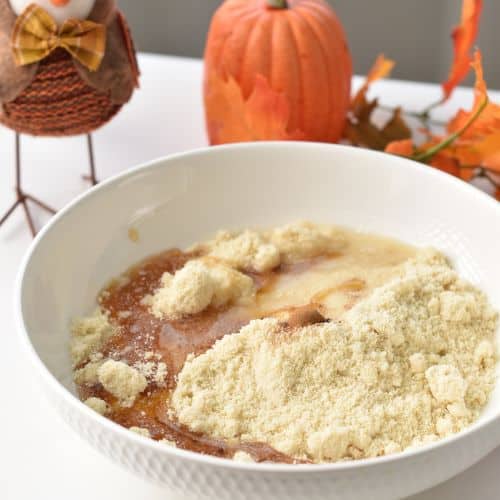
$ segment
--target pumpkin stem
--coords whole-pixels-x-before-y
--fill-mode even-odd
[[[267,0],[268,7],[274,9],[287,9],[288,7],[288,1],[286,0]]]

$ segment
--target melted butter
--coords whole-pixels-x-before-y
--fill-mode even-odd
[[[389,281],[397,275],[399,265],[415,255],[415,248],[387,238],[348,231],[345,230],[345,247],[336,255],[313,259],[306,267],[302,262],[296,269],[293,265],[278,274],[271,284],[260,291],[257,296],[255,316],[271,315],[273,311],[295,306],[316,305],[323,316],[330,319],[338,318],[348,309],[374,289]]]

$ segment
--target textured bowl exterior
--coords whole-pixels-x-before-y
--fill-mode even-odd
[[[338,146],[310,144],[263,143],[214,148],[163,159],[108,181],[88,192],[57,215],[35,240],[20,271],[15,302],[17,319],[30,366],[54,408],[78,434],[111,459],[144,478],[165,485],[165,499],[173,490],[195,498],[238,500],[258,498],[297,499],[398,499],[433,486],[470,467],[500,443],[500,398],[497,389],[481,420],[463,433],[418,450],[375,459],[314,466],[302,465],[244,464],[170,448],[127,431],[86,407],[75,397],[67,351],[68,319],[89,310],[99,288],[111,277],[139,259],[169,246],[190,244],[221,227],[274,224],[301,217],[340,223],[396,236],[414,244],[434,244],[451,255],[460,271],[470,280],[482,286],[498,308],[500,301],[500,272],[496,263],[500,248],[500,209],[496,203],[472,188],[448,176],[400,158]],[[139,228],[140,242],[133,245],[126,237],[128,227]]]
[[[434,449],[423,450],[413,455],[373,460],[370,464],[335,470],[329,466],[291,471],[278,466],[269,466],[262,470],[258,467],[235,464],[227,461],[197,456],[193,453],[166,449],[161,444],[150,443],[146,439],[108,424],[103,417],[96,416],[82,407],[68,404],[67,397],[54,391],[50,383],[45,388],[45,392],[60,415],[80,436],[101,452],[130,471],[144,478],[165,486],[165,499],[173,491],[199,499],[248,500],[257,498],[301,500],[357,500],[361,498],[387,500],[402,498],[431,487],[450,478],[468,468],[494,449],[500,441],[500,432],[498,423],[483,428],[474,434],[465,436]]]

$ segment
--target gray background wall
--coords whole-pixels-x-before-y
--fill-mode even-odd
[[[461,0],[329,0],[344,24],[349,40],[357,73],[365,74],[377,54],[381,51],[398,62],[393,74],[395,78],[437,82],[445,78],[452,55],[450,31],[460,18]],[[118,0],[132,27],[139,50],[150,51],[189,56],[201,57],[210,18],[223,0]],[[486,77],[490,88],[500,88],[500,64],[499,60],[500,44],[500,0],[484,0],[484,7],[479,44],[483,52]]]

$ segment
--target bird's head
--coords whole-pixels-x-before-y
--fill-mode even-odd
[[[12,8],[15,13],[19,15],[30,5],[34,3],[38,5],[47,11],[59,25],[69,19],[74,19],[83,20],[87,19],[95,4],[96,0],[9,0]]]

